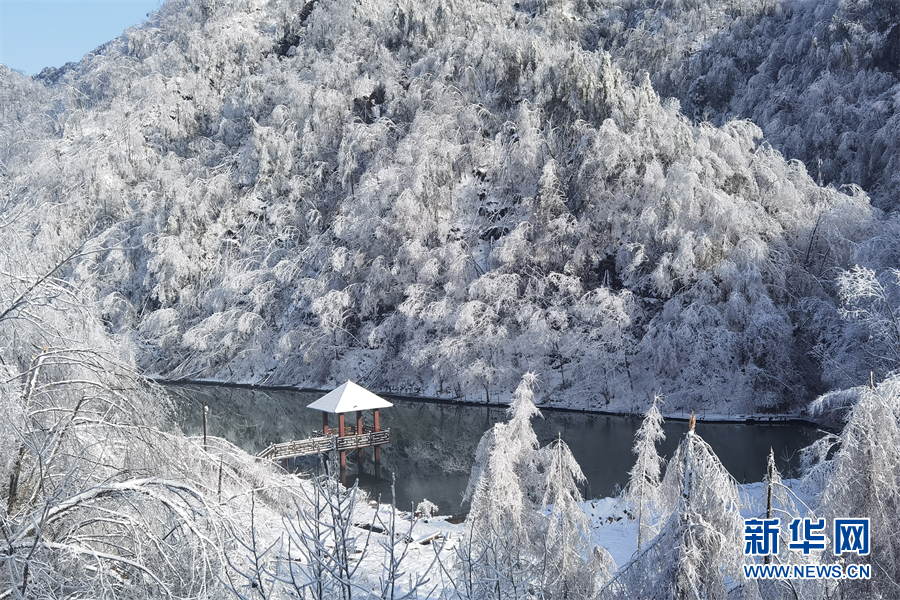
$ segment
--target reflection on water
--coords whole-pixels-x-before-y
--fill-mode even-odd
[[[495,423],[506,419],[505,409],[455,405],[394,399],[394,407],[380,411],[382,428],[391,428],[391,444],[382,448],[382,481],[370,476],[361,478],[360,486],[389,500],[391,472],[396,475],[397,506],[406,508],[428,498],[445,514],[464,512],[461,502],[476,448],[483,433]],[[321,426],[321,412],[305,408],[322,394],[190,384],[167,385],[166,389],[177,398],[179,419],[186,433],[197,436],[202,430],[201,407],[204,399],[210,408],[208,422],[209,434],[223,437],[254,454],[272,443],[304,438]],[[542,446],[560,435],[569,446],[587,478],[584,492],[587,497],[612,496],[617,485],[624,485],[635,459],[630,449],[641,419],[635,418],[547,410],[532,423]],[[739,482],[760,481],[764,475],[769,447],[773,448],[782,477],[796,475],[799,450],[819,436],[815,428],[798,424],[732,424],[700,422],[696,430],[712,447],[726,467]],[[659,448],[662,456],[669,457],[688,428],[686,421],[666,421],[666,439]],[[348,452],[348,471],[353,478],[356,473],[355,452]],[[371,448],[366,453],[364,472],[373,473]],[[314,468],[314,460],[299,461],[303,468]],[[331,414],[332,426],[336,426],[337,417]]]

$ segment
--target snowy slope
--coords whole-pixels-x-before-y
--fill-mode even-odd
[[[107,250],[84,258],[66,277],[93,296],[108,330],[129,339],[145,372],[162,376],[322,387],[352,379],[379,389],[486,400],[506,396],[524,371],[538,372],[543,397],[618,411],[641,410],[657,390],[669,394],[666,410],[752,414],[764,411],[797,412],[820,391],[854,382],[870,368],[885,371],[851,342],[866,333],[843,323],[835,275],[859,261],[882,269],[897,252],[865,245],[868,239],[896,240],[862,191],[819,187],[801,163],[784,160],[752,122],[694,123],[638,73],[620,71],[601,43],[610,11],[590,3],[437,2],[241,0],[218,2],[172,0],[147,22],[72,66],[27,83],[17,73],[2,72],[5,89],[36,88],[19,94],[30,118],[5,111],[3,127],[25,127],[33,144],[4,143],[3,194],[12,202],[61,203],[60,217],[39,230],[34,247],[57,248],[74,239],[100,235]]]

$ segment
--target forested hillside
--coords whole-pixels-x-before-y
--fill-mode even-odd
[[[736,118],[749,118],[763,130],[764,138],[788,158],[802,160],[818,183],[840,185],[855,184],[864,188],[878,207],[893,210],[900,206],[898,150],[900,146],[900,119],[897,115],[900,71],[900,4],[892,0],[865,1],[831,0],[821,2],[758,0],[746,2],[647,2],[605,3],[598,46],[611,52],[625,73],[639,74],[647,70],[659,94],[679,98],[684,113],[693,119],[721,124]]]
[[[146,22],[73,64],[29,78],[0,65],[0,410],[0,530],[0,597],[249,597],[634,598],[894,598],[900,578],[900,545],[894,541],[900,503],[900,229],[898,225],[898,5],[892,2],[508,0],[169,0]],[[436,518],[423,536],[412,517],[365,499],[330,476],[298,478],[211,435],[188,437],[178,430],[173,404],[146,376],[327,387],[349,377],[379,390],[512,402],[508,422],[495,424],[478,443],[468,494],[473,509],[462,531]],[[766,483],[738,488],[693,420],[664,469],[657,447],[663,414],[793,413],[807,409],[842,432],[821,438],[802,453],[803,479],[782,483],[772,455]],[[622,501],[581,502],[582,472],[561,436],[541,449],[531,424],[541,404],[647,413],[634,447],[637,460]],[[795,534],[804,522],[804,550],[775,534],[769,554],[750,555],[747,519],[763,516]],[[768,581],[743,568],[791,565],[870,577]],[[835,544],[810,545],[814,519],[828,519]],[[428,449],[409,449],[426,470]],[[423,500],[416,509],[430,519],[434,505]]]
[[[795,411],[823,391],[866,381],[894,369],[899,331],[878,338],[869,326],[892,321],[891,288],[882,276],[884,297],[854,296],[850,287],[873,282],[857,263],[880,272],[898,256],[892,213],[897,171],[897,66],[891,59],[898,12],[890,2],[871,13],[836,4],[759,2],[687,3],[525,2],[342,0],[170,0],[147,22],[74,64],[28,79],[3,67],[0,73],[0,183],[4,204],[54,208],[52,218],[31,220],[24,235],[31,253],[62,253],[91,239],[97,250],[63,265],[59,274],[93,303],[107,330],[132,349],[146,374],[318,387],[351,378],[378,389],[495,400],[530,370],[538,373],[538,398],[623,411],[644,410],[656,390],[668,393],[667,411]]]

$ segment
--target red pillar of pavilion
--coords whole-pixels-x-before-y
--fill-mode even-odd
[[[343,413],[339,413],[339,437],[343,438],[345,435],[345,418]],[[346,454],[344,450],[340,450],[340,466],[342,473],[346,468]]]
[[[376,432],[380,431],[379,414],[378,409],[374,409],[374,431]],[[374,451],[376,464],[380,462],[380,446],[376,445]]]
[[[359,410],[357,412],[357,436],[362,435],[364,430],[363,419],[363,411]],[[358,450],[358,471],[362,472],[363,460],[363,449],[361,446]]]
[[[380,460],[380,445],[375,445],[374,449],[375,471],[375,475],[377,478],[381,478]],[[378,409],[374,409],[374,426],[373,428],[375,432],[380,431],[379,414]]]

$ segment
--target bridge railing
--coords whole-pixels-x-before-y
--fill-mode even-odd
[[[350,435],[342,437],[331,435],[314,437],[303,440],[298,440],[282,443],[272,444],[257,455],[262,459],[275,460],[324,453],[334,450],[342,451],[381,445],[390,443],[390,429],[378,431],[370,431],[357,435]]]
[[[358,435],[354,435],[336,438],[336,450],[346,450],[362,448],[390,443],[390,430],[383,430],[376,432],[374,431]]]

